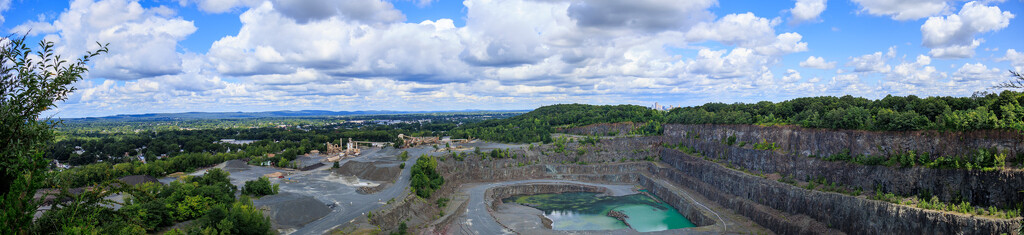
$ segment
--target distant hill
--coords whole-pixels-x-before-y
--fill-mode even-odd
[[[475,113],[498,112],[527,112],[531,110],[472,110],[450,111],[390,111],[382,110],[360,111],[337,111],[315,110],[303,110],[295,111],[285,110],[283,111],[245,112],[196,112],[174,113],[131,114],[126,114],[102,117],[70,118],[63,120],[72,122],[81,121],[87,122],[92,121],[151,121],[174,120],[218,119],[272,118],[318,117],[330,116],[378,115],[422,114],[437,113]]]

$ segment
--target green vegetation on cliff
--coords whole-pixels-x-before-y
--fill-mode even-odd
[[[433,192],[440,188],[444,183],[443,177],[436,171],[437,165],[437,160],[433,157],[425,154],[420,157],[412,167],[411,173],[412,175],[410,186],[416,195],[422,198],[429,198]]]
[[[507,119],[490,120],[458,127],[450,132],[455,138],[478,138],[488,140],[504,142],[552,142],[550,135],[557,128],[562,128],[582,126],[599,123],[635,122],[640,123],[651,123],[638,129],[634,134],[661,134],[661,124],[665,120],[663,113],[645,107],[633,105],[618,105],[614,106],[604,105],[562,104],[541,107],[531,112]]]

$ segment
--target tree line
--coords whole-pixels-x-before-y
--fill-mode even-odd
[[[798,98],[777,103],[765,101],[752,104],[736,103],[732,104],[716,103],[708,103],[703,105],[673,109],[667,114],[669,123],[694,124],[747,124],[770,125],[796,125],[813,128],[848,129],[884,131],[929,130],[941,130],[962,131],[996,129],[1024,130],[1024,93],[1006,90],[1000,93],[977,93],[970,97],[932,97],[922,98],[912,95],[903,97],[890,95],[878,100],[872,100],[850,96],[835,97],[831,96]]]
[[[475,138],[503,142],[516,142],[520,143],[533,142],[541,142],[548,143],[552,141],[550,134],[555,132],[556,128],[567,128],[600,123],[634,122],[641,123],[653,123],[649,126],[645,126],[646,134],[660,134],[660,125],[665,119],[664,113],[645,107],[633,105],[613,105],[559,104],[555,105],[545,106],[521,115],[505,119],[490,120],[461,126],[452,130],[451,135],[456,138]]]
[[[755,103],[707,103],[703,105],[677,108],[664,112],[633,105],[599,105],[565,104],[545,106],[522,115],[506,119],[492,120],[461,126],[452,130],[451,134],[458,138],[475,138],[503,142],[552,142],[550,134],[561,128],[582,126],[599,123],[634,122],[644,124],[629,134],[652,135],[662,134],[661,125],[665,123],[690,124],[745,124],[768,125],[795,125],[811,128],[847,129],[883,131],[936,130],[963,131],[999,129],[1024,131],[1024,93],[1007,90],[999,93],[980,92],[968,97],[941,96],[921,98],[917,96],[889,96],[876,100],[850,96],[837,97],[833,96],[807,97],[778,102],[763,101]]]

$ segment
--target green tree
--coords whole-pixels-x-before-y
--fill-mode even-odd
[[[84,73],[88,70],[87,63],[91,58],[107,51],[106,45],[101,45],[96,52],[88,52],[82,57],[73,62],[66,61],[59,55],[54,55],[54,46],[52,42],[42,41],[38,44],[39,50],[34,52],[25,42],[25,37],[19,38],[9,36],[0,38],[4,43],[0,46],[0,127],[0,168],[0,205],[4,206],[0,214],[0,234],[27,233],[27,226],[31,224],[33,215],[38,207],[37,202],[33,201],[34,192],[44,183],[47,161],[42,157],[46,145],[53,141],[55,134],[52,128],[61,122],[48,118],[40,119],[41,113],[55,106],[55,102],[66,100],[69,94],[75,90],[70,84],[82,79]]]
[[[1011,79],[1008,81],[999,84],[993,87],[994,88],[1017,89],[1024,89],[1024,75],[1018,72],[1010,70],[1011,75]]]
[[[242,189],[242,194],[256,196],[273,195],[278,193],[279,189],[279,184],[272,184],[267,177],[260,177],[258,180],[246,181]]]

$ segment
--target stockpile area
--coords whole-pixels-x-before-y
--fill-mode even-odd
[[[354,176],[360,179],[379,182],[389,182],[394,180],[398,176],[401,171],[397,163],[387,162],[382,163],[380,162],[370,162],[348,161],[339,168],[331,170],[334,173],[345,176]]]

